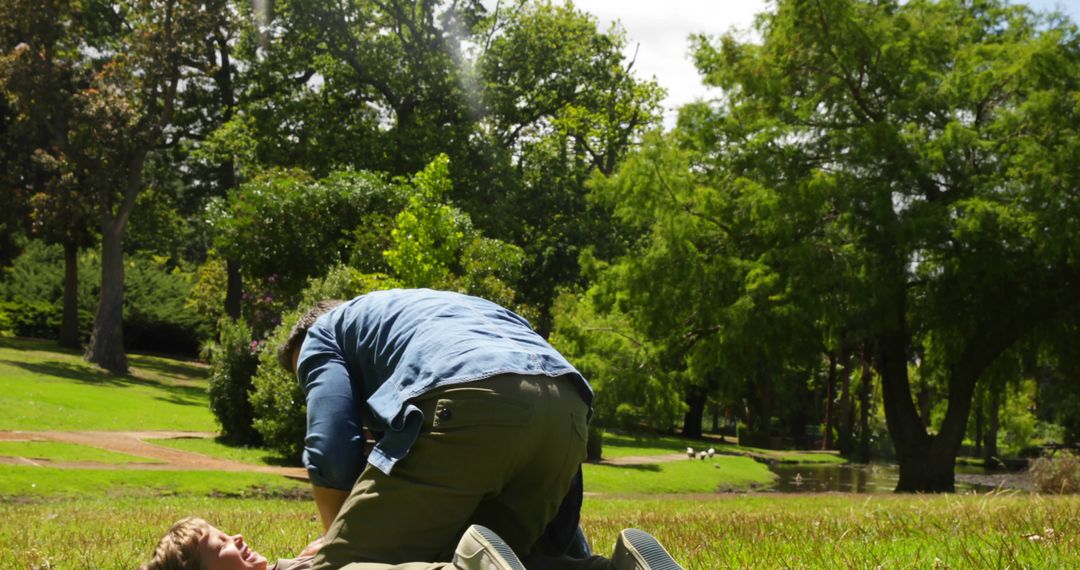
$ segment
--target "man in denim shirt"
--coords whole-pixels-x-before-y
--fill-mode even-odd
[[[344,302],[322,302],[303,316],[277,354],[283,367],[296,373],[306,397],[308,411],[304,458],[326,534],[313,568],[340,568],[352,562],[398,563],[449,560],[461,535],[471,523],[490,527],[515,553],[529,554],[567,495],[585,453],[586,425],[593,394],[586,380],[520,316],[489,301],[456,293],[422,289],[378,291]],[[363,430],[366,425],[378,442],[365,459]],[[578,502],[571,502],[569,521],[576,528]]]

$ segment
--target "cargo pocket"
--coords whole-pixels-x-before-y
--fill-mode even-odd
[[[431,407],[430,402],[431,416],[425,418],[425,427],[437,432],[446,432],[464,428],[488,426],[520,426],[529,424],[533,418],[533,406],[483,390],[471,391],[464,390],[459,393],[438,398]]]

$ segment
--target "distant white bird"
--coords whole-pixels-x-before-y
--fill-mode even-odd
[[[707,451],[708,457],[712,458],[713,457],[715,456],[716,452],[714,448],[709,448]]]
[[[701,460],[705,460],[707,456],[707,452],[703,450],[698,453],[697,457]]]
[[[686,450],[689,459],[694,459],[696,455],[694,449],[690,447],[689,446]]]

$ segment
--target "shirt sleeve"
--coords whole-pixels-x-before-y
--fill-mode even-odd
[[[303,344],[297,368],[300,384],[306,396],[307,412],[307,424],[303,461],[313,484],[322,487],[343,490],[351,489],[366,463],[362,425],[346,363],[339,349],[325,331],[313,326]]]

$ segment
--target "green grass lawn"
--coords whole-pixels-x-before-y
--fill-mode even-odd
[[[238,446],[225,444],[213,438],[188,438],[155,439],[148,441],[152,444],[201,454],[216,458],[226,459],[234,461],[256,465],[280,465],[284,462],[269,451],[263,448]]]
[[[1000,496],[892,496],[854,497],[847,495],[792,497],[758,495],[715,495],[686,498],[586,498],[582,523],[597,553],[608,553],[620,529],[634,526],[654,533],[688,570],[714,570],[718,568],[1080,568],[1080,497]],[[196,513],[229,532],[243,532],[246,541],[270,559],[293,555],[319,532],[312,503],[306,500],[187,497],[131,497],[0,502],[0,568],[73,568],[128,569],[137,567],[172,521]]]
[[[764,460],[788,463],[819,463],[840,464],[847,463],[846,459],[832,452],[770,450],[708,440],[693,440],[671,436],[636,436],[605,431],[603,438],[603,458],[616,458],[630,456],[662,455],[675,453],[684,454],[688,446],[699,451],[713,447],[718,453],[756,457]]]
[[[43,459],[51,461],[80,462],[84,461],[108,464],[143,463],[156,463],[156,460],[81,445],[58,442],[34,441],[23,442],[15,441],[0,441],[0,456],[9,457],[21,457],[33,459]]]
[[[597,553],[607,553],[621,528],[633,526],[653,532],[689,570],[711,570],[728,567],[755,568],[1080,568],[1080,498],[1021,495],[906,496],[833,494],[808,496],[720,493],[716,490],[748,489],[773,477],[758,459],[843,461],[833,455],[753,449],[718,443],[710,444],[725,454],[706,461],[680,461],[638,466],[585,465],[586,497],[582,523]],[[0,568],[133,568],[146,558],[156,540],[175,520],[194,513],[230,532],[242,532],[253,546],[271,559],[293,555],[319,533],[319,526],[308,485],[273,475],[198,471],[75,469],[0,464]],[[67,429],[217,430],[207,406],[204,366],[133,354],[131,376],[108,375],[83,362],[77,353],[58,350],[49,342],[0,338],[0,429],[46,430]],[[0,454],[78,461],[130,461],[124,457],[64,444],[0,443]],[[677,437],[633,437],[608,433],[604,452],[609,457],[683,453],[688,441]],[[213,440],[182,439],[155,443],[255,464],[268,462],[265,451],[227,446]]]
[[[141,496],[166,496],[175,495],[192,497],[211,496],[290,496],[306,493],[309,488],[307,484],[276,475],[256,473],[203,471],[143,470],[73,469],[12,465],[0,465],[0,504],[28,498],[45,498],[54,497],[77,498]]]
[[[608,494],[710,493],[721,491],[743,491],[767,485],[775,478],[765,465],[747,457],[717,456],[707,461],[684,461],[639,465],[620,465],[584,464],[583,471],[586,492]]]
[[[60,349],[52,342],[24,339],[0,338],[0,429],[11,430],[167,430],[216,431],[217,427],[208,406],[205,366],[160,357],[130,354],[131,373],[125,376],[110,374],[83,360],[78,352]]]

